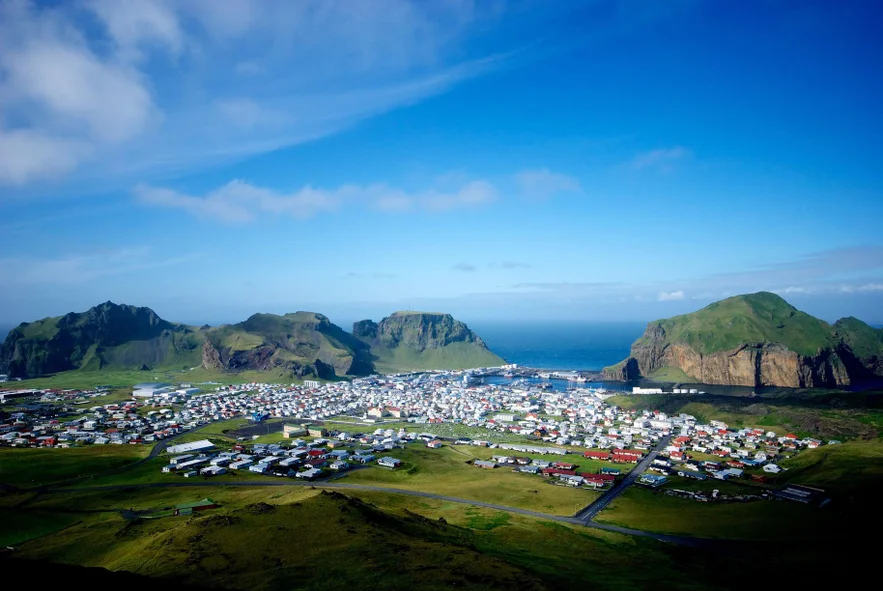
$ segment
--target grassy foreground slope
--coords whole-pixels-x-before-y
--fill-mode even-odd
[[[32,488],[77,478],[88,477],[124,467],[149,455],[149,447],[137,445],[91,445],[93,446],[65,449],[16,448],[0,447],[0,483],[21,488]]]

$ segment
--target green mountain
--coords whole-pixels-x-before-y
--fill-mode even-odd
[[[633,379],[638,377],[677,376],[678,380],[714,384],[755,386],[824,387],[842,386],[883,376],[883,331],[875,329],[854,318],[841,319],[833,326],[798,310],[775,293],[761,292],[733,297],[712,304],[696,312],[649,323],[643,336],[633,343],[630,357],[619,364],[605,369],[607,379]]]
[[[109,367],[172,366],[199,366],[203,337],[196,330],[185,325],[165,321],[149,308],[115,304],[106,302],[81,313],[73,313],[22,324],[10,331],[0,350],[0,367],[14,377],[31,377],[76,369],[97,370]]]
[[[460,369],[499,366],[506,362],[490,351],[482,340],[463,323],[456,320],[449,314],[417,312],[396,312],[377,323],[367,320],[356,322],[353,327],[353,334],[369,346],[374,363],[379,371],[386,372],[438,369]]]
[[[361,341],[330,322],[328,318],[320,314],[309,312],[296,312],[281,316],[270,314],[255,314],[242,323],[207,329],[202,358],[204,367],[229,370],[248,369],[265,370],[282,369],[298,376],[312,375],[326,379],[346,375],[367,375],[373,371],[368,347]]]
[[[327,379],[338,377],[367,375],[375,371],[395,371],[405,369],[448,369],[500,365],[503,361],[489,351],[479,337],[449,315],[397,313],[378,324],[368,321],[356,324],[356,335],[346,332],[323,315],[310,312],[299,312],[282,315],[256,314],[238,324],[198,328],[166,321],[149,309],[106,302],[87,311],[22,324],[11,330],[0,348],[0,371],[15,377],[29,378],[71,370],[190,368],[201,365],[207,368],[233,372],[247,370],[282,372],[301,377],[311,376]]]

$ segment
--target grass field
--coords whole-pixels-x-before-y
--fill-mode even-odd
[[[780,464],[788,470],[781,473],[774,479],[776,484],[795,483],[824,489],[830,496],[841,503],[861,507],[878,502],[880,488],[883,484],[883,441],[878,439],[871,441],[858,441],[826,446],[811,450],[807,450]]]
[[[123,388],[130,388],[136,383],[158,381],[176,384],[182,382],[192,383],[215,382],[222,384],[237,384],[253,382],[264,383],[300,383],[300,380],[285,372],[243,371],[238,373],[231,373],[208,369],[198,366],[191,369],[171,368],[157,368],[149,371],[133,370],[109,370],[93,371],[77,370],[62,372],[48,376],[15,382],[12,387],[21,388],[73,388],[86,389],[104,385],[108,385]]]
[[[709,395],[690,396],[672,395],[613,396],[606,402],[628,409],[653,408],[672,414],[684,412],[692,415],[703,421],[714,419],[723,421],[733,428],[758,427],[781,434],[790,432],[802,437],[815,437],[825,439],[874,439],[883,435],[883,413],[880,409],[881,396],[857,393],[811,393],[795,392],[750,398],[744,397]]]
[[[839,528],[840,520],[836,513],[788,501],[755,501],[744,503],[703,503],[669,496],[640,487],[632,487],[597,516],[597,522],[606,523],[664,533],[693,535],[701,537],[760,540],[830,539]]]
[[[679,368],[673,367],[665,367],[658,369],[646,377],[650,379],[659,382],[684,383],[690,383],[695,381]]]
[[[183,575],[188,582],[204,585],[256,589],[336,589],[345,584],[352,588],[489,589],[698,589],[745,588],[741,574],[762,563],[770,567],[763,577],[766,585],[801,582],[804,571],[823,555],[834,561],[840,554],[839,548],[822,548],[815,544],[785,545],[760,540],[740,547],[737,552],[684,548],[644,539],[430,499],[417,499],[385,493],[325,494],[315,490],[211,488],[210,497],[221,505],[218,509],[187,516],[125,522],[113,510],[119,508],[160,509],[207,496],[202,490],[160,489],[68,493],[41,496],[22,509],[34,514],[75,510],[106,511],[77,515],[77,523],[57,521],[42,525],[44,533],[57,532],[18,545],[15,556],[137,572],[149,576]],[[39,534],[40,526],[34,524],[29,535]]]
[[[22,511],[17,509],[2,507],[0,511],[0,547],[16,545],[26,541],[54,533],[78,521],[78,517],[74,514],[49,511]]]
[[[125,466],[145,457],[149,454],[149,447],[132,445],[95,445],[86,447],[62,449],[14,448],[0,447],[0,482],[22,488],[27,488],[47,485],[75,478],[86,477]]]
[[[341,482],[369,484],[429,492],[561,515],[570,515],[591,502],[598,494],[591,491],[551,485],[540,476],[513,473],[510,468],[503,467],[492,470],[481,469],[465,463],[472,459],[489,459],[494,450],[464,446],[447,446],[436,450],[414,446],[401,450],[395,450],[389,454],[403,461],[405,465],[395,470],[374,466],[350,472]]]

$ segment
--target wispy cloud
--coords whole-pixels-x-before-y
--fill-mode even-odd
[[[0,259],[0,273],[10,285],[68,285],[83,284],[104,277],[115,276],[137,271],[161,268],[193,261],[199,256],[194,254],[162,258],[157,258],[149,247],[129,247],[112,250],[87,253],[71,253],[52,258],[14,257]]]
[[[883,291],[883,283],[864,283],[866,284],[854,285],[843,285],[839,286],[839,291],[846,293],[859,293],[878,292]]]
[[[500,21],[503,13],[494,7],[464,2],[431,3],[389,0],[368,4],[329,0],[216,2],[212,0],[148,1],[95,0],[46,4],[19,0],[0,4],[0,184],[27,185],[52,176],[69,175],[87,163],[101,162],[101,181],[156,171],[171,171],[219,163],[332,134],[363,119],[444,91],[461,81],[497,67],[512,47],[471,56],[464,50],[468,37]],[[206,104],[206,96],[214,97],[214,105]]]
[[[230,223],[252,222],[262,215],[282,215],[303,219],[324,212],[335,211],[343,205],[364,206],[391,212],[416,209],[442,213],[454,209],[478,207],[496,200],[497,191],[489,182],[481,180],[470,181],[451,191],[442,191],[434,189],[411,193],[382,184],[368,185],[345,185],[332,189],[323,189],[307,186],[293,192],[287,193],[252,185],[242,180],[235,180],[202,196],[194,196],[166,188],[138,185],[134,191],[135,199],[142,204],[182,210],[201,218]]]
[[[690,151],[683,147],[679,146],[668,148],[660,149],[644,152],[636,155],[630,163],[630,167],[635,170],[654,170],[666,173],[672,171],[675,165],[690,155]]]
[[[461,262],[454,265],[453,268],[455,270],[466,273],[471,273],[477,271],[477,266],[470,264]]]
[[[677,301],[685,299],[685,294],[683,290],[676,290],[678,291],[664,292],[660,292],[656,298],[660,301]]]
[[[534,170],[527,170],[516,174],[515,179],[523,195],[533,199],[544,199],[560,193],[576,193],[581,192],[581,185],[576,178],[560,173],[555,173],[546,168]]]

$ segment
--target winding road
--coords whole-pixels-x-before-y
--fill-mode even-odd
[[[619,496],[643,474],[657,456],[659,451],[669,445],[671,438],[671,434],[660,439],[651,451],[628,473],[623,480],[616,484],[588,506],[576,514],[574,517],[588,525],[592,522],[595,517],[615,499]]]
[[[95,476],[104,476],[118,473],[134,468],[159,456],[171,442],[187,434],[194,433],[203,427],[198,427],[158,442],[146,457],[125,466],[96,475],[80,477],[57,483],[29,489],[20,489],[0,483],[0,488],[13,492],[63,493],[97,491],[191,487],[197,488],[218,486],[223,487],[309,487],[317,489],[364,491],[411,496],[468,505],[548,520],[578,525],[594,529],[657,540],[662,542],[690,546],[707,546],[720,541],[712,539],[656,533],[595,522],[594,518],[616,498],[632,485],[651,463],[661,449],[668,445],[671,435],[660,439],[651,451],[617,484],[574,515],[570,517],[539,512],[520,508],[414,490],[370,485],[334,482],[304,482],[290,479],[262,481],[253,480],[233,482],[221,481],[169,482],[76,487],[78,488],[64,488],[70,485]]]

